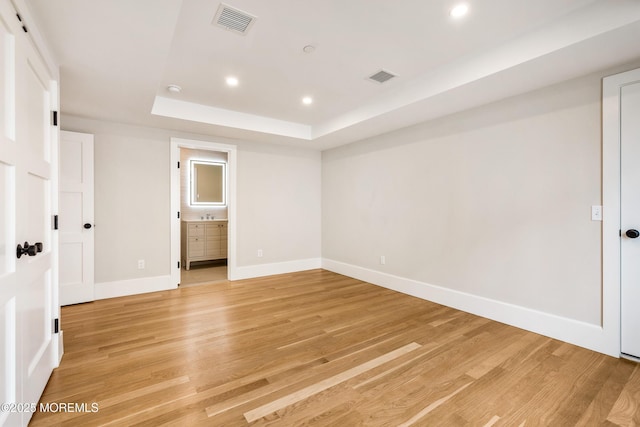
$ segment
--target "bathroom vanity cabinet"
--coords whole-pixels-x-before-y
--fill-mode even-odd
[[[181,223],[181,256],[183,264],[189,271],[191,262],[223,259],[227,258],[227,220],[183,220]]]

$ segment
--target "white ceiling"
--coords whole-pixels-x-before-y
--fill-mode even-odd
[[[217,0],[26,0],[39,28],[61,69],[61,106],[62,114],[237,138],[324,149],[361,139],[640,58],[640,0],[467,0],[471,12],[458,22],[448,15],[456,0],[225,0],[226,4],[258,17],[245,36],[211,25],[221,1]],[[367,81],[368,76],[383,68],[399,76],[383,84]],[[224,81],[229,74],[240,79],[239,87],[229,88]],[[169,83],[183,87],[178,95],[166,90]],[[301,98],[307,94],[315,99],[311,106],[302,105]],[[305,45],[314,45],[314,53],[302,52]]]

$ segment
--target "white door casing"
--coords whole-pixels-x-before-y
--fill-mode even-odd
[[[94,301],[94,189],[93,152],[94,140],[93,135],[81,133],[61,131],[60,138],[59,227],[60,251],[60,305],[66,305]]]
[[[603,288],[603,329],[607,353],[615,356],[628,355],[627,350],[623,350],[622,335],[624,313],[622,313],[623,305],[633,302],[622,296],[622,282],[623,244],[630,243],[625,236],[627,229],[622,222],[622,159],[622,112],[624,88],[640,83],[640,69],[636,69],[603,78],[602,130],[603,134]],[[625,222],[631,220],[625,217]],[[636,186],[635,193],[639,194]],[[635,306],[637,311],[638,301]],[[636,244],[640,243],[635,239]],[[628,266],[628,261],[624,263]]]
[[[180,212],[180,174],[177,165],[180,159],[180,147],[223,152],[227,153],[227,174],[228,240],[228,256],[227,260],[228,272],[228,280],[237,280],[236,249],[236,181],[237,159],[237,147],[234,145],[178,138],[171,138],[170,166],[171,186],[171,206],[170,210],[171,232],[171,283],[176,285],[180,284],[180,261],[181,257],[180,244],[180,236],[181,232],[179,210]]]
[[[54,330],[54,318],[58,318],[59,310],[57,294],[57,235],[52,228],[52,215],[57,205],[57,129],[52,122],[52,110],[57,110],[58,96],[55,77],[32,43],[31,34],[22,28],[26,26],[24,14],[20,22],[12,2],[1,0],[0,5],[0,156],[0,377],[0,402],[6,404],[0,412],[0,425],[19,426],[27,424],[53,369],[58,364],[59,336]],[[17,245],[24,246],[28,240],[31,249],[17,260]]]
[[[626,355],[632,356],[640,359],[640,231],[640,168],[638,164],[640,160],[640,82],[621,86],[620,118],[621,130],[620,134],[621,150],[621,263],[621,352]]]

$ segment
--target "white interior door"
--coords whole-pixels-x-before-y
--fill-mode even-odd
[[[51,224],[51,217],[57,191],[55,177],[57,148],[55,144],[57,136],[51,121],[52,106],[57,102],[57,84],[51,77],[19,21],[11,1],[0,1],[0,127],[0,294],[0,403],[9,404],[9,411],[0,412],[0,425],[11,426],[26,425],[33,414],[23,405],[37,403],[53,369],[57,365],[58,343],[53,320],[58,315],[56,267],[57,247]],[[18,259],[17,246],[29,248]]]
[[[94,201],[93,188],[94,184],[93,161],[93,148],[94,142],[93,135],[81,133],[61,131],[60,137],[59,227],[60,239],[60,305],[75,304],[94,300],[94,234],[93,230],[94,212]]]
[[[621,120],[621,265],[621,351],[625,354],[640,358],[640,165],[640,81],[622,87],[620,108]]]

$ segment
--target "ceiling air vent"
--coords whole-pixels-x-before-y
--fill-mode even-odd
[[[256,17],[237,9],[233,8],[226,4],[221,3],[213,20],[213,24],[234,32],[235,32],[245,35],[256,19]]]
[[[393,78],[397,76],[385,70],[381,70],[368,77],[369,80],[374,81],[378,83],[384,83]]]

